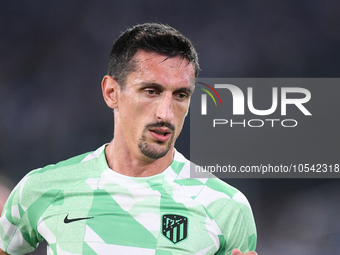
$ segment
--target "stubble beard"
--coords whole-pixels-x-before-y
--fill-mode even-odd
[[[165,124],[165,125],[169,127],[173,132],[169,140],[165,142],[159,141],[155,142],[155,144],[151,144],[151,143],[147,141],[145,134],[150,127],[154,127],[161,126],[163,125],[159,123],[158,124],[150,125],[146,126],[146,127],[141,138],[140,138],[138,142],[138,146],[143,155],[151,159],[158,159],[163,157],[168,153],[171,148],[173,144],[175,129],[170,123],[169,125]]]

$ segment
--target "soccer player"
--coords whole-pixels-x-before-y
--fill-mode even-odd
[[[94,151],[28,173],[13,190],[4,208],[0,222],[0,254],[21,254],[33,251],[44,238],[48,242],[47,254],[220,254],[237,255],[241,254],[254,255],[256,246],[256,229],[250,205],[245,197],[241,192],[216,178],[190,178],[190,163],[173,147],[180,132],[189,107],[190,97],[194,89],[193,78],[197,77],[199,68],[197,54],[190,41],[175,29],[161,24],[148,23],[133,27],[122,34],[114,44],[111,52],[108,74],[102,79],[102,88],[104,100],[114,113],[114,136],[113,140]]]

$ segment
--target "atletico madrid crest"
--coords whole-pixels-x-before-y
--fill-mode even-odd
[[[187,237],[188,231],[187,229],[188,225],[188,221],[187,217],[182,216],[173,214],[167,214],[162,216],[162,232],[165,237],[175,244],[183,240]]]

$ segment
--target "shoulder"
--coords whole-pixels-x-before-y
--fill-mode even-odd
[[[219,228],[223,237],[221,240],[222,246],[226,245],[227,249],[231,249],[234,247],[228,247],[231,242],[244,250],[254,250],[256,246],[257,232],[253,213],[249,202],[245,195],[240,190],[217,178],[208,178],[195,200],[201,203],[205,208],[210,219],[215,221]]]
[[[98,159],[103,149],[99,148],[98,150],[82,154],[60,162],[56,164],[52,164],[29,172],[17,185],[12,192],[10,198],[17,203],[19,203],[26,208],[39,199],[42,200],[52,200],[61,191],[72,187],[94,175],[98,175],[100,171],[100,167],[98,167]]]
[[[55,201],[57,201],[54,206],[57,205],[67,192],[76,193],[78,188],[82,188],[87,185],[86,180],[89,178],[98,176],[107,165],[105,159],[105,154],[103,154],[105,146],[101,146],[98,150],[80,155],[58,163],[54,165],[49,165],[45,167],[31,171],[18,183],[11,193],[5,205],[0,222],[0,239],[3,239],[3,243],[0,242],[0,247],[5,248],[9,251],[17,250],[19,246],[25,253],[33,250],[42,239],[38,229],[38,223],[45,212]],[[8,233],[15,233],[12,238]],[[1,226],[5,226],[2,230]]]
[[[226,206],[226,204],[235,208],[241,208],[241,210],[251,210],[248,200],[244,194],[236,188],[224,181],[216,177],[212,173],[196,171],[200,167],[186,159],[183,155],[176,151],[175,157],[171,167],[177,176],[174,182],[181,185],[195,201],[201,203],[208,211],[212,211],[213,214],[216,214]]]
[[[225,221],[230,220],[230,218],[236,218],[241,219],[246,223],[244,224],[254,225],[253,213],[249,202],[245,195],[241,191],[224,181],[216,177],[212,174],[208,172],[196,171],[200,167],[186,159],[183,155],[176,151],[174,161],[171,167],[177,175],[174,182],[182,186],[182,187],[191,198],[205,207],[206,211],[210,217],[219,220],[221,224],[225,224],[220,221]]]
[[[214,217],[223,211],[225,213],[231,214],[235,214],[247,212],[251,211],[251,207],[249,202],[245,195],[241,191],[222,180],[215,177],[210,177],[203,181],[204,185],[200,191],[195,199],[205,206],[208,212]]]

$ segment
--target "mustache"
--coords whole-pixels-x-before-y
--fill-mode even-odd
[[[174,125],[170,124],[172,123],[164,122],[156,122],[158,123],[154,123],[146,125],[146,129],[155,128],[167,127],[168,128],[172,131],[176,130],[175,129]]]

